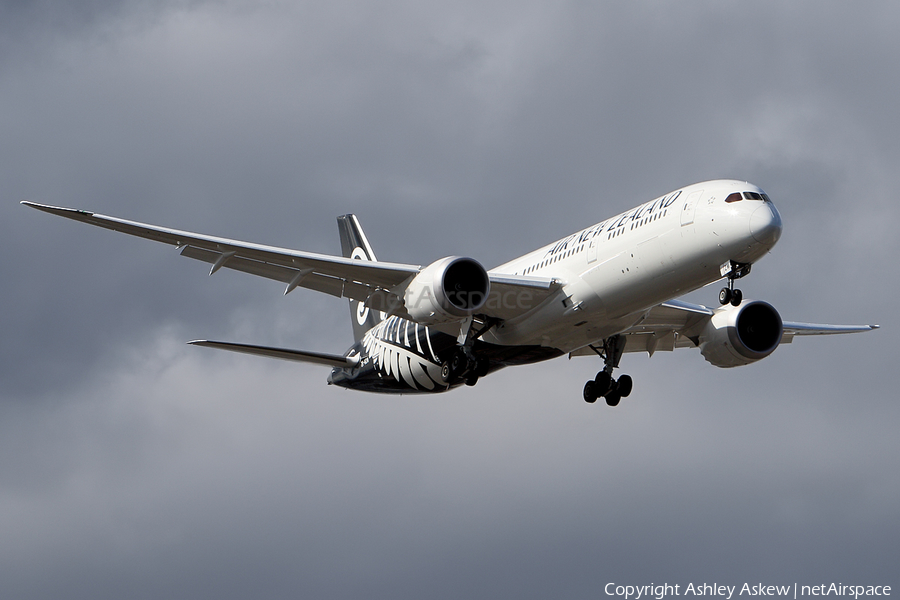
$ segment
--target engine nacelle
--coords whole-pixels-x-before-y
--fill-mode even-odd
[[[783,330],[783,322],[775,308],[763,301],[747,301],[736,307],[729,305],[718,308],[699,336],[701,353],[707,361],[715,366],[724,368],[746,365],[766,357],[772,353],[781,341]]]
[[[418,273],[408,286],[404,293],[404,304],[410,317],[417,322],[426,325],[459,321],[477,312],[486,302],[490,289],[490,282],[487,272],[480,263],[473,259],[464,257],[447,257],[433,263]]]

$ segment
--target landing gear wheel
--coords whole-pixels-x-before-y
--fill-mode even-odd
[[[596,392],[595,385],[594,381],[590,380],[585,383],[583,391],[583,399],[588,403],[593,403],[597,401],[598,395]]]
[[[732,291],[732,296],[730,301],[733,306],[739,306],[741,303],[743,298],[742,293],[740,289],[736,289]]]
[[[449,361],[444,361],[441,366],[440,376],[443,383],[448,383],[450,379],[452,371],[451,366]]]
[[[477,382],[479,378],[480,377],[476,374],[471,374],[466,377],[465,384],[468,386],[472,386],[476,385]]]
[[[451,378],[456,379],[468,374],[473,374],[476,365],[474,360],[464,347],[458,347],[457,349],[449,360],[451,373]]]
[[[597,396],[604,396],[611,388],[613,383],[611,374],[605,371],[599,371],[594,380],[594,388]]]
[[[451,358],[449,362],[450,366],[451,375],[454,377],[458,376],[465,368],[465,359],[464,355],[460,352],[456,352]]]
[[[606,402],[608,406],[613,407],[617,406],[622,396],[618,390],[614,390],[609,392],[606,396]]]
[[[621,398],[630,394],[633,386],[631,377],[623,375],[618,381],[613,378],[614,369],[618,368],[621,357],[625,350],[625,337],[620,334],[603,339],[602,346],[593,344],[588,345],[605,363],[604,368],[596,374],[595,378],[587,382],[584,387],[583,397],[586,402],[593,403],[601,396],[605,398],[608,406],[617,406]]]
[[[720,289],[719,296],[719,301],[721,305],[725,305],[732,301],[733,293],[731,289],[727,287]]]
[[[490,367],[490,363],[485,359],[477,362],[475,369],[475,374],[479,377],[483,377],[487,375]]]

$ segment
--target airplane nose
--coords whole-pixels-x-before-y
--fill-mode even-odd
[[[782,229],[782,221],[780,215],[771,202],[766,202],[764,205],[760,206],[752,213],[750,221],[750,230],[754,239],[763,244],[773,246],[777,242],[781,235]]]

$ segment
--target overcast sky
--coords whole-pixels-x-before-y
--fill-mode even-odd
[[[0,2],[0,560],[0,596],[11,598],[600,598],[606,583],[766,583],[900,585],[900,419],[895,355],[900,167],[900,6],[893,2],[455,2],[441,7],[419,2],[56,2]],[[769,300],[787,320],[883,325],[874,334],[798,340],[748,368],[715,369],[694,350],[624,358],[621,369],[635,378],[635,392],[614,409],[581,401],[581,386],[602,364],[585,357],[505,370],[447,395],[392,397],[329,388],[328,369],[186,347],[188,339],[211,338],[341,353],[352,342],[347,302],[301,289],[283,298],[281,284],[187,260],[172,248],[59,219],[18,205],[22,198],[254,242],[334,254],[340,251],[335,215],[356,212],[379,258],[422,265],[451,254],[470,255],[490,267],[684,185],[723,177],[747,179],[769,192],[785,220],[783,239],[740,285],[747,297]],[[688,297],[712,305],[717,286]]]

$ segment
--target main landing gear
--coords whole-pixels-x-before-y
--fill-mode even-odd
[[[441,377],[444,383],[463,378],[467,386],[474,386],[480,378],[487,374],[490,366],[489,361],[476,359],[472,349],[474,342],[496,324],[497,320],[485,319],[477,323],[473,317],[469,317],[462,324],[456,347],[451,355],[441,364]]]
[[[480,377],[486,375],[490,364],[485,360],[477,360],[474,356],[470,346],[457,346],[453,353],[448,360],[444,361],[441,366],[441,379],[446,383],[463,377],[467,386],[474,386]]]
[[[589,346],[605,361],[605,368],[597,374],[595,378],[586,382],[583,391],[583,399],[589,403],[594,403],[600,397],[604,397],[608,406],[617,406],[621,398],[629,396],[633,387],[633,379],[627,375],[621,375],[617,380],[613,378],[613,370],[617,368],[625,347],[625,338],[621,334],[605,339],[602,347]]]
[[[734,281],[749,274],[751,268],[751,264],[739,263],[731,260],[729,265],[723,265],[723,270],[728,279],[727,287],[722,288],[719,293],[719,301],[721,305],[726,305],[730,303],[734,306],[738,306],[742,303],[743,296],[740,289],[734,289]]]

